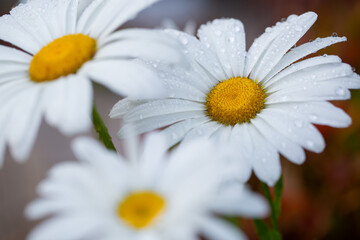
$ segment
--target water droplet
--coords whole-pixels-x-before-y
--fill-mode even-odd
[[[215,33],[215,35],[219,36],[223,33],[219,30],[216,30]]]
[[[236,26],[234,30],[236,31],[234,32],[238,32],[242,29],[238,26]]]
[[[342,87],[338,87],[336,90],[336,94],[339,96],[344,96],[346,92],[345,90],[346,89]]]
[[[228,42],[233,43],[235,41],[235,37],[231,36],[228,38]]]
[[[180,37],[180,40],[183,45],[187,45],[188,44],[188,40],[185,36],[181,36],[183,37]]]
[[[295,25],[295,31],[301,32],[303,29],[304,28],[299,25]]]
[[[335,32],[333,32],[331,36],[334,37],[338,37],[338,34]]]
[[[265,32],[269,33],[272,32],[273,29],[271,27],[267,27],[265,30]]]
[[[307,146],[312,149],[314,146],[315,145],[313,141],[311,140],[307,140],[306,143]]]
[[[310,116],[310,120],[312,121],[316,121],[318,119],[317,115],[313,114],[311,115]]]
[[[303,122],[301,120],[297,120],[294,122],[296,127],[301,128],[303,126]]]

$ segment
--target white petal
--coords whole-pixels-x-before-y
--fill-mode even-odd
[[[10,149],[12,154],[17,161],[21,162],[25,161],[28,157],[35,142],[38,130],[40,126],[42,114],[42,107],[40,99],[40,88],[36,87],[26,90],[16,96],[16,104],[13,104],[11,112],[8,120],[8,124],[6,125],[9,144],[10,144]]]
[[[341,127],[339,128],[348,127],[351,123],[351,118],[341,109],[336,107],[330,103],[326,102],[309,102],[301,103],[303,102],[296,103],[292,103],[288,103],[274,104],[267,107],[269,108],[280,109],[287,112],[296,118],[300,118],[313,123],[323,125],[328,125],[332,127]]]
[[[167,141],[168,147],[171,147],[181,141],[184,137],[187,132],[196,127],[211,120],[207,117],[203,117],[201,118],[187,119],[183,121],[174,124],[168,127],[162,131],[167,137]]]
[[[34,54],[38,52],[42,46],[41,45],[35,38],[35,37],[29,34],[20,26],[18,24],[14,18],[10,15],[5,15],[1,17],[0,18],[0,39],[1,39],[14,45],[32,54]]]
[[[198,32],[199,37],[201,42],[205,44],[209,44],[210,50],[214,52],[217,56],[223,68],[226,72],[228,78],[240,76],[243,76],[245,61],[245,34],[243,25],[240,21],[233,19],[217,19],[212,22],[202,25]]]
[[[261,180],[265,182],[270,186],[273,186],[280,177],[281,173],[281,167],[279,155],[276,149],[272,146],[270,142],[266,140],[262,134],[252,125],[249,125],[249,134],[253,143],[254,148],[253,157],[253,165],[254,171],[257,177]]]
[[[269,142],[282,154],[288,159],[292,162],[298,164],[302,164],[305,160],[306,156],[304,151],[300,146],[277,131],[266,122],[260,117],[260,116],[250,121],[261,133],[266,139]]]
[[[83,21],[89,21],[91,15],[91,22],[89,27],[90,35],[98,38],[103,37],[107,35],[115,30],[119,27],[125,22],[133,18],[141,11],[158,0],[146,0],[148,1],[139,0],[123,1],[119,2],[118,0],[110,0],[106,2],[101,7],[100,5],[101,11],[96,12],[88,15],[87,12],[92,10],[86,9],[84,13],[89,18]]]
[[[144,185],[150,187],[154,186],[157,184],[159,177],[159,172],[163,171],[164,165],[164,159],[168,149],[165,140],[166,140],[164,135],[157,133],[151,133],[146,136],[143,143],[143,148],[140,157],[139,161],[140,165],[140,171],[139,173],[142,177],[142,181],[144,181]]]
[[[132,124],[136,130],[136,133],[139,134],[143,133],[164,127],[186,119],[199,118],[204,117],[204,115],[203,111],[191,111],[187,112],[182,112],[171,114],[158,116],[145,119],[135,122],[132,123]],[[118,134],[119,137],[122,138],[124,137],[126,132],[127,132],[130,125],[124,125],[120,130]]]
[[[52,37],[50,33],[46,23],[41,15],[42,13],[37,12],[36,4],[31,3],[37,1],[30,1],[30,3],[25,4],[21,4],[11,10],[10,13],[13,18],[21,28],[36,40],[41,46],[45,46],[48,43],[52,41]],[[47,11],[51,11],[48,6]],[[51,5],[53,4],[48,4]]]
[[[281,90],[277,92],[270,94],[266,101],[267,104],[280,103],[284,102],[288,102],[295,101],[293,102],[313,101],[336,100],[345,100],[351,97],[349,90],[344,87],[341,83],[337,82],[331,82],[323,81],[315,84],[313,83],[303,83],[298,86],[289,87]]]
[[[309,122],[302,119],[298,119],[291,116],[287,111],[283,111],[278,109],[272,109],[268,108],[263,110],[259,115],[264,120],[271,126],[285,136],[294,142],[298,143],[306,149],[314,152],[319,153],[323,151],[325,147],[325,143],[323,138],[317,129],[311,124]]]
[[[103,60],[101,61],[90,62],[82,68],[82,72],[90,77],[94,81],[100,83],[119,95],[127,95],[132,98],[137,98],[141,99],[148,98],[156,98],[164,95],[164,89],[156,74],[139,61],[119,60]]]
[[[267,217],[270,211],[267,201],[260,194],[254,193],[245,187],[238,184],[233,184],[228,187],[224,187],[225,191],[223,190],[214,198],[211,204],[213,210],[220,214],[234,216],[234,215],[243,217],[252,218],[262,218]]]
[[[209,218],[202,220],[200,224],[201,224],[200,229],[201,227],[201,233],[203,233],[205,237],[208,237],[209,239],[220,240],[244,240],[248,238],[239,230],[239,229],[232,226],[228,223],[224,222],[223,220],[219,220],[214,218]]]
[[[18,50],[17,49],[4,46],[0,46],[0,61],[2,61],[7,62],[7,61],[19,64],[24,64],[22,65],[26,66],[31,63],[32,57],[32,56],[22,51]]]
[[[97,59],[106,59],[121,58],[125,59],[130,58],[155,59],[159,61],[165,61],[168,63],[178,63],[185,60],[181,52],[181,46],[175,39],[164,32],[159,30],[135,29],[128,29],[126,30],[122,30],[115,33],[104,39],[104,42],[99,42],[100,48],[95,57]]]
[[[213,121],[211,121],[200,125],[195,128],[192,129],[187,132],[182,142],[182,143],[190,141],[197,138],[210,138],[213,133],[219,128],[222,126],[218,123]]]
[[[125,122],[135,121],[151,117],[169,114],[192,111],[205,111],[203,104],[195,102],[179,99],[163,99],[158,100],[150,101],[134,108],[127,114],[123,118]]]
[[[60,131],[67,135],[71,135],[86,131],[91,125],[91,118],[90,120],[92,103],[92,87],[90,81],[80,75],[74,75],[61,79],[59,79],[53,83],[51,83],[46,87],[46,91],[44,94],[44,101],[46,104],[46,119],[49,124],[60,129]]]
[[[96,219],[95,216],[87,216],[84,212],[82,216],[78,215],[66,215],[48,220],[33,230],[28,237],[29,240],[45,240],[54,239],[55,236],[61,236],[61,239],[66,240],[75,240],[79,239],[88,238],[92,236],[98,232],[102,227],[101,219]]]
[[[271,42],[267,49],[258,61],[251,73],[250,78],[252,79],[263,80],[264,78],[281,59],[286,52],[304,35],[313,24],[316,20],[317,16],[314,12],[308,12],[291,21],[287,21],[288,24],[284,31]]]
[[[96,21],[96,19],[106,5],[107,1],[99,0],[81,0],[79,4],[80,4],[79,8],[80,12],[83,7],[82,4],[89,4],[84,10],[80,16],[79,14],[79,19],[77,25],[77,32],[86,33],[84,34],[89,34],[91,29]],[[101,31],[102,27],[99,27],[100,29]],[[98,36],[94,36],[92,37],[96,37]]]
[[[142,104],[146,103],[146,101],[144,100],[134,100],[127,98],[126,98],[122,100],[115,104],[111,110],[110,115],[109,113],[110,118],[122,118],[127,112],[136,107]]]
[[[169,34],[175,37],[183,44],[185,49],[184,52],[188,58],[189,63],[197,72],[201,73],[204,77],[198,80],[204,81],[207,84],[212,86],[219,82],[219,81],[227,79],[227,76],[223,69],[219,60],[213,52],[208,49],[208,45],[202,43],[195,37],[179,31],[171,30],[166,30]]]
[[[91,138],[85,137],[80,137],[72,142],[72,147],[73,151],[76,156],[80,161],[87,162],[99,168],[103,165],[112,165],[120,163],[123,163],[124,160],[117,154],[115,152],[107,150],[103,145]],[[106,164],[101,161],[107,160]]]
[[[267,81],[263,80],[264,87],[267,88],[271,85],[274,84],[278,81],[284,79],[290,75],[295,73],[301,70],[309,68],[315,66],[319,67],[319,65],[331,63],[340,63],[341,59],[337,56],[331,56],[325,55],[327,56],[322,55],[324,56],[319,56],[311,58],[295,63],[282,71],[272,78]]]
[[[264,79],[263,81],[266,81],[270,79],[286,67],[300,59],[308,55],[316,52],[321,49],[326,47],[337,43],[347,41],[346,37],[328,37],[326,38],[318,38],[312,42],[306,43],[300,46],[293,49],[289,52],[285,54],[281,60],[278,63]]]
[[[336,78],[349,77],[353,75],[353,71],[350,65],[342,63],[330,63],[317,65],[297,71],[291,74],[285,76],[275,82],[269,86],[268,86],[268,92],[275,92],[282,89],[287,89],[290,87],[298,87],[300,90],[303,84],[311,84],[315,85],[323,81],[332,79]]]

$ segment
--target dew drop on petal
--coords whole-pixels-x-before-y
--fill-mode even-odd
[[[301,32],[303,29],[300,25],[296,25],[295,27],[295,31]]]
[[[314,143],[312,140],[307,140],[306,143],[307,147],[312,148],[313,148],[315,144]]]
[[[296,120],[295,122],[295,126],[299,128],[300,128],[304,125],[303,124],[301,120]]]
[[[336,90],[336,94],[339,96],[344,96],[346,92],[344,88],[342,87],[338,87]]]

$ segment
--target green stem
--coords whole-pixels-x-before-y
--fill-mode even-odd
[[[93,108],[92,116],[93,124],[94,128],[98,135],[99,140],[102,141],[106,148],[110,150],[116,151],[116,150],[113,144],[111,137],[108,132],[108,130],[103,121],[101,117],[96,108],[95,104],[94,103]]]
[[[272,225],[275,230],[278,231],[279,231],[279,227],[278,224],[275,210],[275,206],[273,200],[271,196],[270,189],[266,183],[261,182],[261,184],[265,197],[269,203],[269,204],[271,211],[271,217],[270,215]]]

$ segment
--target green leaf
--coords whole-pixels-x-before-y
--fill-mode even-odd
[[[281,213],[281,202],[283,190],[283,177],[282,175],[276,184],[274,190],[275,195],[274,204],[274,213],[277,220],[280,217]]]
[[[103,121],[94,104],[93,109],[93,125],[95,130],[98,134],[98,138],[102,141],[106,148],[110,150],[116,151],[111,138],[108,132],[108,130]]]

